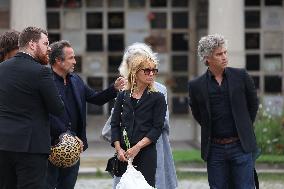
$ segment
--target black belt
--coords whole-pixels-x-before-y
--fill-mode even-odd
[[[218,144],[228,144],[233,143],[239,140],[239,137],[230,137],[228,138],[213,138],[212,141],[213,143]]]

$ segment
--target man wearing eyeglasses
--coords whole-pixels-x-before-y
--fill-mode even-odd
[[[59,116],[64,110],[64,106],[60,98],[53,80],[50,68],[42,65],[48,63],[48,52],[49,52],[47,31],[36,27],[27,27],[20,33],[19,40],[19,52],[13,57],[5,61],[0,64],[0,189],[14,189],[18,188],[25,189],[42,189],[45,178],[47,167],[47,158],[50,151],[50,130],[48,116],[51,114]]]

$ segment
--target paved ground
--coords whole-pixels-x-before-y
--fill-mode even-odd
[[[91,141],[89,144],[89,149],[82,154],[81,160],[81,164],[79,173],[81,176],[85,174],[86,175],[90,175],[94,174],[98,170],[103,172],[106,164],[107,159],[112,156],[114,152],[112,147],[107,143],[103,141],[100,140],[96,141]],[[97,179],[83,176],[78,179],[75,189],[112,189],[112,178],[106,179]],[[179,180],[179,187],[176,189],[209,189],[208,185],[207,180]],[[284,182],[276,181],[263,181],[259,184],[261,189],[284,189]],[[171,143],[172,149],[191,149],[196,144],[186,141],[176,141]],[[191,172],[206,172],[206,167],[188,167],[180,167],[176,168],[180,171]],[[257,170],[260,172],[268,172],[272,173],[276,172],[280,173],[284,173],[284,169],[270,168],[261,168],[261,167]]]
[[[79,179],[77,182],[75,189],[112,189],[112,180],[110,179]],[[179,183],[179,187],[176,189],[210,189],[206,180],[190,180],[180,180]],[[284,187],[284,183],[279,182],[271,182],[265,181],[267,182],[261,182],[260,184],[260,188],[263,189],[283,189]]]

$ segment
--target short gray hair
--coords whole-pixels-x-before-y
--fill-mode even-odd
[[[219,47],[223,47],[227,48],[227,40],[225,40],[224,36],[223,36],[219,34],[211,34],[213,35],[208,35],[201,38],[198,44],[198,55],[200,59],[200,61],[204,63],[207,67],[208,65],[206,61],[207,57],[208,57],[212,54],[215,49]]]

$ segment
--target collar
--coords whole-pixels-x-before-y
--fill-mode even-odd
[[[213,79],[215,79],[215,75],[209,70],[209,67],[207,70],[207,73],[206,73],[208,77],[208,78]],[[225,68],[222,75],[225,79],[227,73],[226,68]]]
[[[64,81],[63,77],[62,77],[55,72],[53,71],[55,78],[56,79],[62,82],[64,82]],[[71,74],[67,74],[66,79],[66,80],[68,84],[72,75]]]
[[[28,55],[32,57],[33,58],[34,58],[30,53],[22,51],[20,51],[20,52]]]
[[[30,59],[34,61],[39,64],[41,63],[37,62],[38,61],[33,58],[35,57],[33,57],[28,53],[21,51],[19,52],[14,56],[18,57],[22,57]]]

